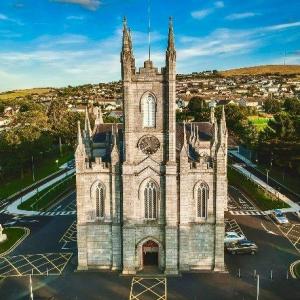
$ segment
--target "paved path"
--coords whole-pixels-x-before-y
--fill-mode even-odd
[[[75,173],[75,168],[73,168],[65,173],[61,175],[60,175],[44,184],[37,188],[37,189],[33,190],[19,198],[12,203],[7,206],[2,212],[5,213],[17,215],[35,216],[41,214],[41,212],[37,211],[30,211],[18,209],[18,206],[23,202],[27,200],[37,194],[37,193],[42,191],[64,178],[70,175]]]
[[[261,187],[277,197],[281,200],[288,204],[292,209],[294,211],[299,211],[300,209],[300,205],[294,202],[284,195],[266,183],[262,180],[257,177],[247,170],[242,166],[238,164],[233,164],[232,167],[241,173]]]

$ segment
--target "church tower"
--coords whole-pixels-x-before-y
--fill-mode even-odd
[[[159,268],[177,272],[177,253],[173,251],[177,246],[177,201],[176,184],[176,133],[175,110],[176,74],[176,55],[172,20],[170,18],[168,38],[168,45],[166,53],[166,67],[158,70],[149,59],[144,62],[144,66],[136,70],[130,33],[125,19],[123,25],[123,39],[121,55],[122,80],[123,86],[124,130],[123,140],[124,147],[123,178],[123,273],[133,273],[142,266],[143,246],[148,242],[157,245],[157,251],[161,254],[157,257]],[[149,200],[145,198],[145,193],[149,193]]]

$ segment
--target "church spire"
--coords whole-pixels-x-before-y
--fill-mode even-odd
[[[88,110],[86,107],[85,116],[85,130],[86,138],[90,138],[92,131],[91,132],[91,127],[89,117]]]
[[[122,52],[129,51],[130,53],[132,49],[132,45],[130,31],[128,30],[126,17],[124,17],[123,22],[123,35],[122,48]]]
[[[171,16],[169,19],[169,24],[168,41],[168,46],[167,50],[170,51],[175,51],[174,33],[173,24],[173,19]]]
[[[81,130],[80,121],[78,121],[77,126],[78,124],[77,128],[78,127],[77,137],[77,141],[78,145],[82,145],[82,139]]]

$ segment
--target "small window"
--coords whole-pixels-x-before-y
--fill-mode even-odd
[[[99,218],[103,218],[104,216],[104,188],[102,184],[98,184],[97,188],[96,189],[96,217]]]
[[[207,216],[207,201],[209,197],[209,191],[208,187],[205,183],[201,183],[198,188],[197,191],[197,217],[200,218],[206,218]]]
[[[143,127],[155,127],[155,100],[153,96],[151,95],[147,95],[143,100],[142,106],[143,110],[142,109],[143,117]]]

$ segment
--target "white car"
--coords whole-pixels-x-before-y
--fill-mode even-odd
[[[225,232],[224,242],[225,244],[238,241],[244,240],[246,239],[245,236],[239,233],[235,232]]]
[[[289,223],[289,221],[285,215],[284,215],[280,209],[275,209],[271,214],[272,218],[278,223],[281,224],[285,224]]]

